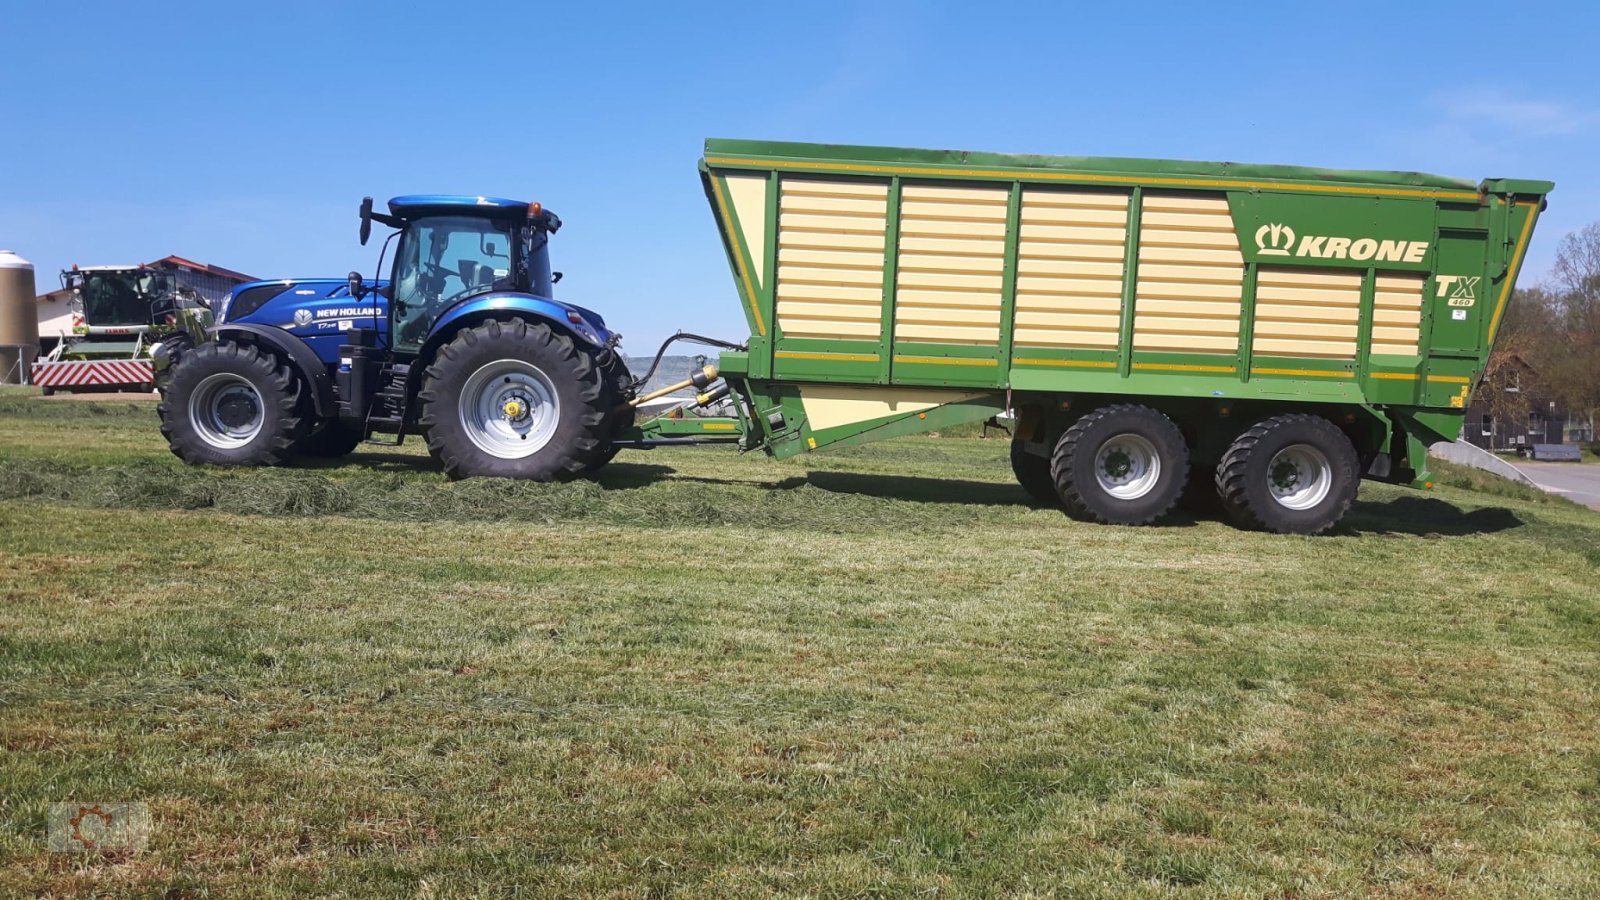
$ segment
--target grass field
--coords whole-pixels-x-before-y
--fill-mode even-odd
[[[1600,513],[1453,471],[1440,477],[1505,495],[1445,486],[1431,494],[1368,484],[1342,530],[1323,539],[1248,534],[1201,514],[1144,529],[1085,526],[1029,502],[1011,480],[1002,440],[912,438],[782,463],[715,449],[626,454],[595,484],[446,483],[414,449],[363,452],[328,467],[242,472],[183,468],[165,452],[148,401],[43,401],[8,391],[0,408],[0,894],[698,896],[1597,896],[1600,886]],[[147,852],[89,857],[45,851],[45,806],[53,800],[147,801],[156,827]]]

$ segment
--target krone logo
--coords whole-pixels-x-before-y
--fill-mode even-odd
[[[1260,255],[1288,256],[1296,236],[1294,230],[1289,226],[1279,223],[1263,224],[1255,233],[1255,239]]]
[[[312,312],[308,309],[301,308],[294,311],[293,318],[294,323],[299,326],[304,326],[310,324],[313,318]]]

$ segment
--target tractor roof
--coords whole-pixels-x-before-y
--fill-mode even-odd
[[[527,217],[529,202],[481,196],[447,195],[406,195],[391,199],[388,205],[392,215],[407,219],[430,215],[480,216],[494,218]]]

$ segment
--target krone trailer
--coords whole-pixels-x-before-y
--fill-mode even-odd
[[[741,445],[780,456],[981,420],[1009,410],[1015,417],[1011,461],[1025,490],[1083,519],[1144,525],[1167,513],[1185,490],[1215,490],[1238,523],[1279,532],[1316,533],[1340,520],[1363,478],[1428,487],[1427,446],[1455,438],[1501,323],[1550,182],[1499,178],[1478,183],[1424,174],[1135,159],[1035,156],[710,139],[700,169],[750,333],[743,347],[721,353],[718,373],[734,399],[732,418],[667,417],[638,425],[639,439],[735,432]]]

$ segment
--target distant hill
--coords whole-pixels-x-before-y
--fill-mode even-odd
[[[648,383],[641,389],[641,393],[655,390],[673,383],[682,381],[689,377],[689,373],[697,368],[697,361],[695,355],[668,355],[663,357],[657,370]],[[634,377],[639,377],[649,368],[651,357],[626,357],[629,370]],[[715,349],[707,348],[706,363],[715,364],[717,360],[717,353]],[[688,395],[694,392],[687,390],[679,393]]]

